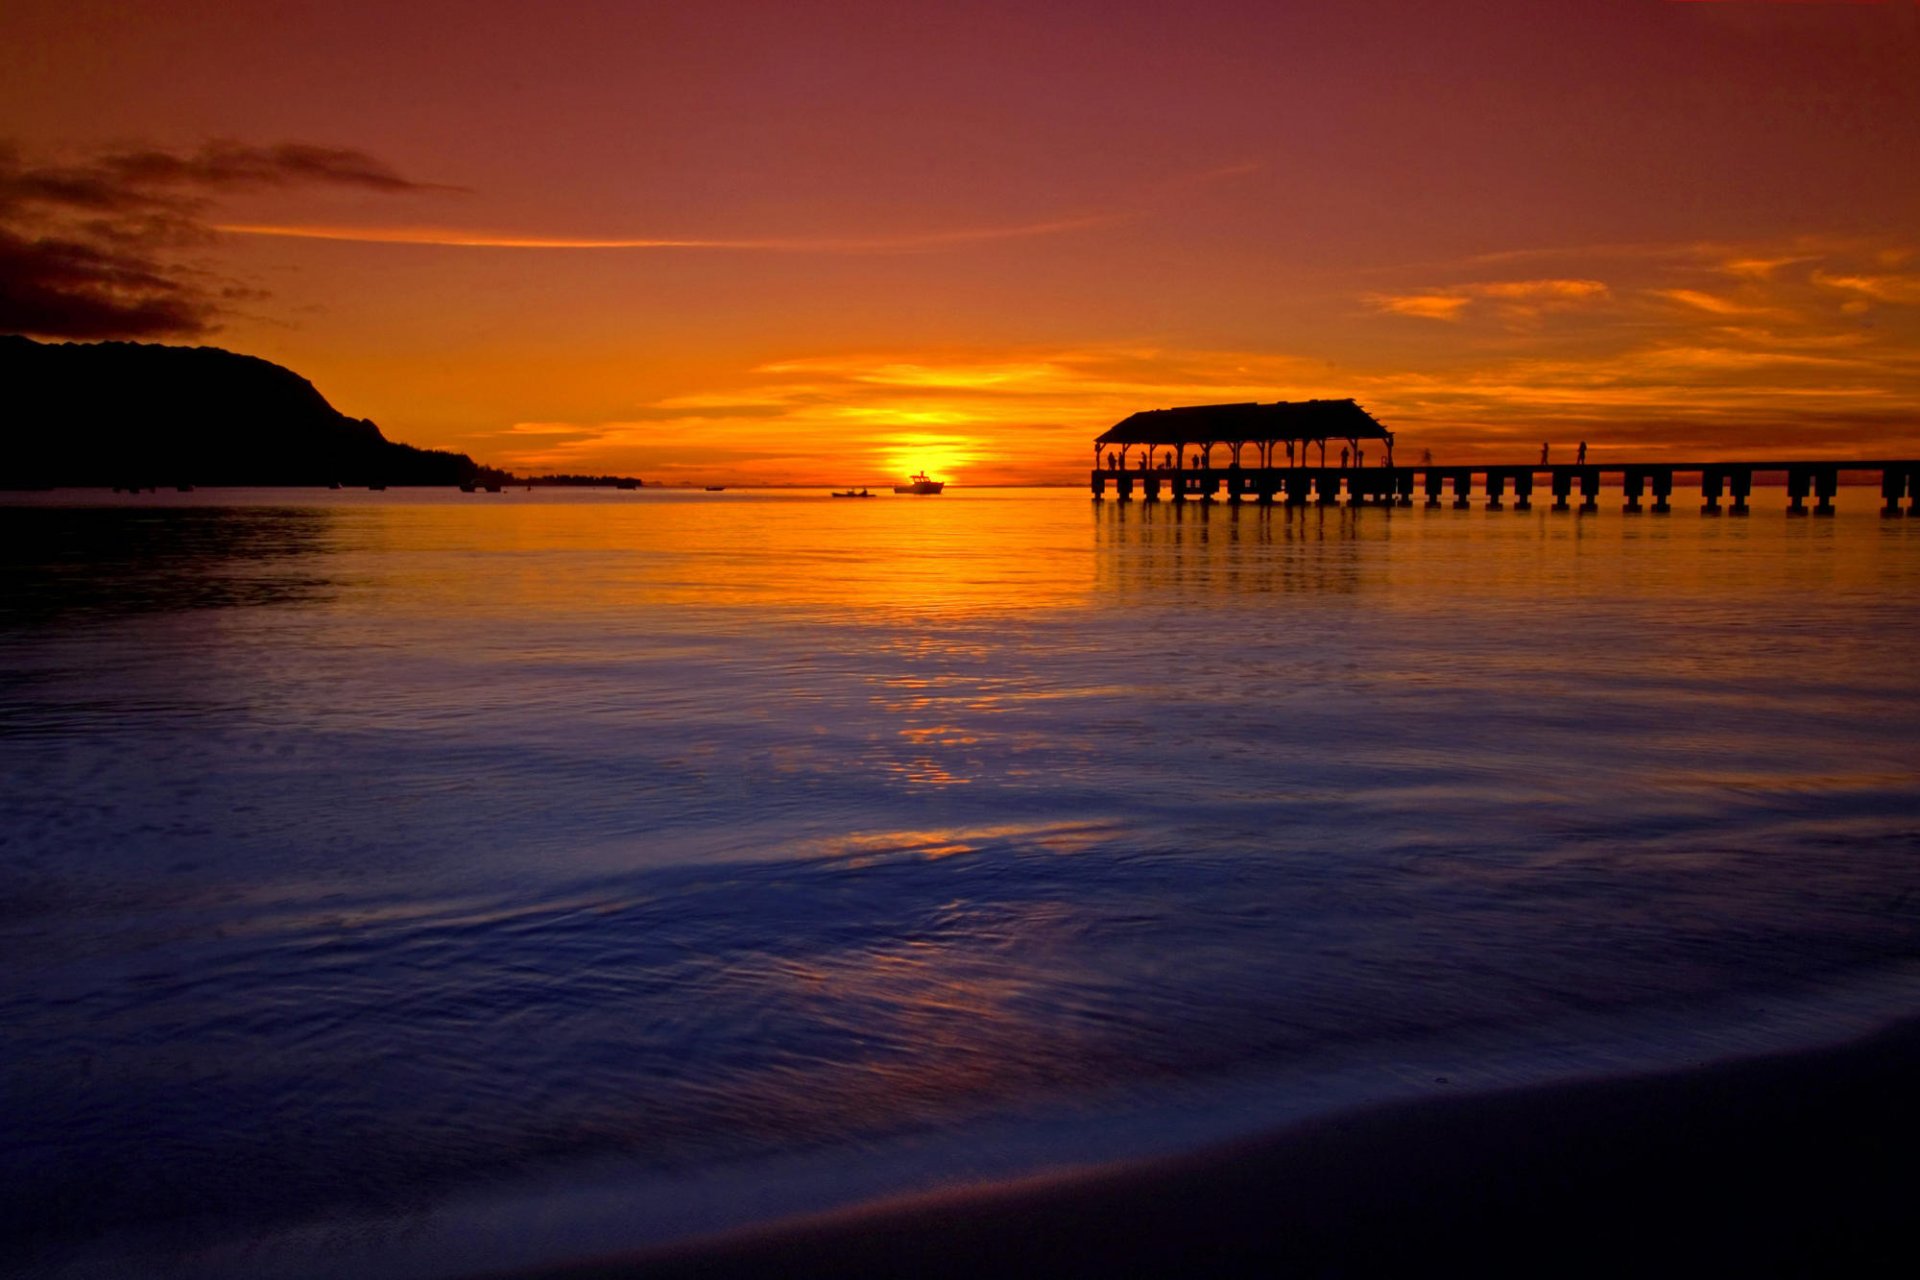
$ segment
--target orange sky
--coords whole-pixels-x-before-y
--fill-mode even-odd
[[[1094,433],[1135,409],[1215,401],[1354,395],[1413,446],[1446,458],[1535,455],[1540,440],[1591,439],[1597,454],[1920,454],[1920,4],[1520,0],[967,3],[450,3],[285,5],[14,0],[0,12],[0,217],[0,289],[95,289],[84,332],[59,298],[0,323],[46,336],[100,337],[122,312],[135,337],[222,345],[287,363],[396,440],[449,447],[522,471],[617,470],[664,481],[870,483],[923,467],[960,483],[1076,479]],[[73,284],[106,251],[121,265]]]

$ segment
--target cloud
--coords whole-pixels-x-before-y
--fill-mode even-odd
[[[1473,299],[1463,295],[1432,294],[1392,295],[1374,294],[1368,300],[1381,311],[1421,318],[1450,321],[1460,319],[1462,313]]]
[[[222,224],[213,229],[226,233],[268,237],[436,247],[565,250],[720,250],[786,253],[893,253],[927,251],[993,241],[1029,238],[1112,225],[1133,215],[1110,213],[1026,223],[869,237],[761,237],[715,238],[642,236],[628,237],[590,237],[501,233],[426,227],[379,228],[248,224]]]
[[[1650,294],[1717,316],[1754,316],[1771,314],[1769,308],[1746,305],[1700,290],[1684,288],[1650,290]]]
[[[1901,304],[1920,304],[1920,276],[1910,275],[1872,274],[1832,275],[1816,271],[1812,278],[1814,282],[1827,288],[1855,294],[1875,302]]]
[[[187,153],[148,147],[109,149],[77,162],[30,164],[13,145],[0,144],[0,329],[56,338],[192,337],[211,332],[235,300],[260,295],[180,258],[182,253],[208,244],[214,236],[206,217],[219,195],[243,190],[328,185],[399,194],[453,189],[409,180],[379,160],[359,151],[297,143],[262,147],[219,139]]]
[[[1550,310],[1602,301],[1611,296],[1609,286],[1598,280],[1553,278],[1509,281],[1474,282],[1401,294],[1373,293],[1365,298],[1378,311],[1425,319],[1456,321],[1467,318],[1478,303],[1494,303],[1496,312],[1508,320],[1531,320]]]

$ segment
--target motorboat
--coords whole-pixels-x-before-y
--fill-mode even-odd
[[[907,484],[894,486],[894,493],[899,494],[936,495],[943,492],[944,482],[931,479],[922,471],[910,477]]]
[[[837,498],[871,498],[876,496],[864,488],[857,490],[833,491],[831,496]]]

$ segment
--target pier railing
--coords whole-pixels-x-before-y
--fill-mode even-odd
[[[1282,502],[1289,505],[1412,506],[1418,492],[1427,507],[1441,507],[1450,492],[1453,508],[1469,508],[1477,485],[1487,510],[1503,510],[1510,490],[1515,510],[1530,511],[1536,486],[1544,476],[1554,511],[1568,511],[1577,491],[1580,511],[1597,511],[1602,476],[1618,475],[1625,513],[1669,513],[1677,477],[1698,477],[1702,515],[1730,515],[1747,515],[1756,475],[1784,475],[1788,514],[1811,515],[1832,515],[1842,473],[1879,473],[1882,514],[1892,517],[1915,513],[1920,499],[1920,459],[1611,463],[1576,465],[1433,465],[1358,467],[1219,467],[1101,468],[1090,473],[1093,497],[1106,498],[1109,487],[1122,502],[1139,495],[1145,501],[1174,500]]]

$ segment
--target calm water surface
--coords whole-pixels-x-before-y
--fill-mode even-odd
[[[53,495],[0,506],[0,1067],[3,1270],[438,1274],[657,1240],[880,1193],[1168,1150],[1366,1099],[1667,1065],[1843,1036],[1920,1008],[1920,521],[1880,521],[1871,494],[1844,493],[1838,519],[1787,521],[1765,494],[1751,520],[1093,503],[1071,491],[953,491],[937,499],[650,493]]]

